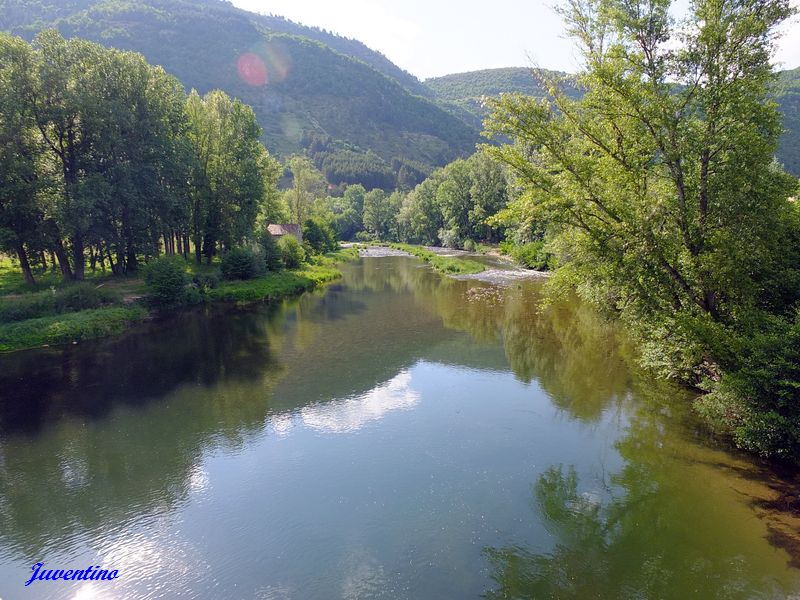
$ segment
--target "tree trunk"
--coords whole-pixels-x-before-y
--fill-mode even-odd
[[[57,237],[54,250],[64,280],[72,280],[74,277],[70,264],[67,252],[60,238]]]
[[[18,242],[16,245],[16,252],[18,257],[25,281],[29,284],[35,284],[35,280],[31,268],[26,251],[22,242]]]
[[[83,280],[85,271],[85,261],[84,252],[85,248],[82,234],[77,233],[72,237],[74,269],[74,278],[77,280]]]
[[[134,247],[131,241],[129,239],[127,246],[127,253],[126,268],[125,272],[132,274],[138,272],[138,262],[136,252]]]

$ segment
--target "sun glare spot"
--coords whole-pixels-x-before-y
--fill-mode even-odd
[[[241,54],[237,62],[237,70],[240,77],[246,84],[256,87],[260,87],[266,85],[268,81],[268,73],[267,68],[264,62],[259,56],[251,52]]]

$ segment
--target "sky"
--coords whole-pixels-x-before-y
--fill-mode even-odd
[[[448,74],[488,68],[519,66],[532,66],[567,71],[576,71],[578,58],[570,41],[564,38],[562,21],[553,9],[552,1],[508,0],[232,0],[234,5],[250,11],[283,16],[306,25],[317,26],[363,42],[372,49],[380,51],[397,65],[422,79]],[[800,67],[800,18],[796,17],[783,27],[784,33],[776,58],[782,69]],[[689,0],[678,0],[675,5],[676,14],[686,10]],[[792,0],[793,4],[800,7],[800,0]]]

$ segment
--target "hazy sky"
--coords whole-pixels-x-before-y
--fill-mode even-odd
[[[569,41],[563,38],[561,19],[552,11],[553,1],[542,2],[519,0],[232,0],[235,5],[251,11],[280,15],[307,25],[317,26],[361,41],[384,54],[399,66],[421,78],[486,68],[535,65],[558,70],[575,70],[576,56]],[[796,17],[787,27],[777,60],[784,63],[783,68],[800,67],[800,21]],[[685,10],[689,0],[678,0],[675,11]],[[793,0],[794,5],[800,5],[800,0]]]

